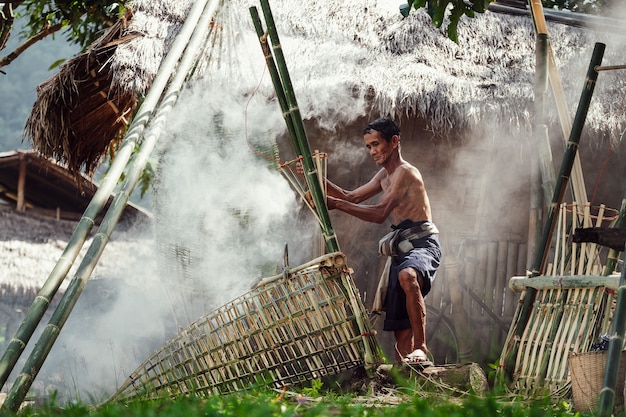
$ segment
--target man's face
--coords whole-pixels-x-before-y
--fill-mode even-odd
[[[389,158],[396,146],[393,145],[397,143],[397,136],[392,137],[392,140],[389,142],[384,139],[378,131],[373,130],[369,133],[364,134],[364,139],[365,145],[375,162],[380,166],[384,165]]]

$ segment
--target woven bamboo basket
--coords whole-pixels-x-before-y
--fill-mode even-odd
[[[373,367],[381,361],[381,352],[371,328],[367,313],[360,299],[343,254],[334,252],[277,276],[262,280],[252,290],[224,305],[193,323],[164,345],[137,368],[111,398],[117,400],[138,397],[154,398],[187,395],[205,396],[240,391],[260,386],[280,387],[312,380],[362,366]]]
[[[596,351],[598,352],[576,353],[569,353],[569,359],[570,373],[574,408],[580,412],[594,412],[597,410],[600,393],[602,388],[607,357],[607,351]],[[626,351],[623,351],[621,356],[619,369],[615,391],[614,411],[616,414],[624,411],[624,381],[626,377]]]

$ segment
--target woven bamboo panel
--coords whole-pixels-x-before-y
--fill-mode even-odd
[[[372,365],[380,361],[380,351],[370,326],[367,313],[358,296],[343,254],[337,253],[321,257],[286,274],[263,280],[252,290],[224,305],[190,325],[156,352],[134,371],[112,398],[119,399],[138,397],[165,397],[191,394],[204,396],[240,391],[263,385],[277,387],[308,381],[364,365]]]
[[[528,323],[521,339],[515,368],[516,372],[516,387],[519,392],[531,392],[536,389],[546,389],[553,393],[565,387],[568,381],[568,356],[570,352],[586,351],[597,336],[596,325],[602,321],[604,314],[604,287],[579,289],[551,289],[538,291]]]
[[[521,393],[547,390],[555,393],[569,386],[568,354],[587,352],[600,335],[608,331],[613,312],[612,305],[615,297],[602,286],[591,288],[561,288],[557,285],[553,288],[541,289],[536,291],[529,317],[521,337],[515,336],[513,331],[518,323],[523,302],[528,293],[523,293],[520,301],[501,356],[501,363],[516,344],[518,348],[513,376],[516,390]],[[616,218],[618,211],[603,206],[592,207],[588,204],[580,208],[573,204],[562,204],[560,208],[554,244],[546,274],[550,276],[561,277],[567,274],[576,275],[590,275],[602,273],[608,249],[593,243],[572,243],[571,235],[576,228],[591,227],[609,227]]]

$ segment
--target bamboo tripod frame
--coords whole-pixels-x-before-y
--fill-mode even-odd
[[[546,389],[552,392],[558,392],[569,387],[568,357],[571,352],[580,353],[587,352],[600,335],[608,331],[613,313],[614,292],[606,289],[606,282],[598,279],[598,285],[583,285],[584,277],[602,272],[606,249],[593,243],[571,243],[571,236],[575,228],[586,227],[599,227],[612,225],[617,218],[616,211],[602,206],[596,208],[586,204],[581,208],[574,204],[561,204],[552,261],[549,265],[547,276],[530,278],[528,282],[553,280],[554,284],[538,287],[528,322],[518,342],[519,346],[513,372],[514,389],[524,394]],[[523,292],[512,324],[517,324],[525,292]],[[578,280],[581,284],[579,288],[574,287],[564,280]],[[514,333],[510,330],[505,347],[509,345]],[[506,357],[506,350],[500,358]]]
[[[359,366],[372,367],[381,361],[380,351],[368,321],[359,319],[368,315],[358,296],[343,254],[336,252],[319,258],[281,275],[264,279],[249,292],[233,300],[193,323],[168,342],[137,368],[111,399],[158,398],[192,395],[204,396],[242,391],[261,386],[281,387],[339,373]],[[361,328],[359,321],[368,323],[367,328]]]

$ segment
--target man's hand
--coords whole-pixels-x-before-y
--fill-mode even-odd
[[[310,190],[307,190],[304,195],[305,197],[305,198],[312,209],[315,209],[315,203],[312,194]]]
[[[339,200],[339,199],[329,196],[327,196],[327,206],[329,210],[332,210],[337,208],[337,203]]]

